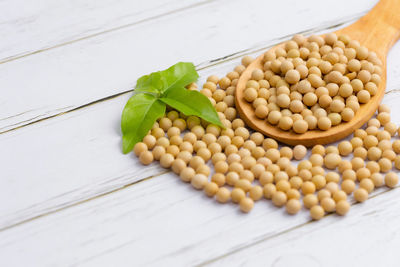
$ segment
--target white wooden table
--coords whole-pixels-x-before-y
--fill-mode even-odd
[[[346,218],[331,215],[318,222],[311,222],[306,210],[292,217],[266,200],[258,202],[251,214],[241,214],[235,204],[220,205],[180,181],[175,175],[154,164],[143,168],[134,156],[121,154],[120,113],[137,78],[152,71],[165,68],[179,61],[191,61],[196,64],[202,79],[211,74],[223,75],[234,67],[243,55],[255,55],[296,33],[324,33],[351,23],[367,12],[377,0],[311,0],[307,1],[285,0],[275,1],[247,0],[145,0],[108,0],[52,1],[2,0],[0,6],[0,266],[8,266],[309,266],[400,266],[400,190],[378,189],[366,203],[353,205]],[[383,101],[393,108],[393,121],[400,124],[400,43],[389,54],[387,93]]]

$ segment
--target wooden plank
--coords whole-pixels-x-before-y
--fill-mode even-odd
[[[156,165],[150,168],[141,166],[130,156],[122,155],[120,147],[119,119],[124,103],[130,97],[126,94],[107,101],[104,101],[52,119],[0,135],[0,162],[2,162],[2,175],[5,179],[0,179],[0,188],[6,188],[5,192],[0,195],[0,201],[6,202],[18,195],[17,199],[8,205],[0,205],[0,228],[5,228],[20,222],[72,205],[83,200],[92,198],[164,171]],[[396,60],[400,55],[400,46],[395,46],[388,61],[390,65],[388,71],[388,85],[399,84],[399,76],[394,75],[400,67],[400,61]],[[200,74],[203,78],[212,73],[222,75],[232,69],[238,61],[234,60],[215,67],[202,70]],[[398,99],[395,93],[394,97],[386,100]],[[393,103],[394,109],[399,108]]]
[[[7,37],[7,41],[0,44],[0,63],[2,63],[71,43],[83,39],[115,30],[136,25],[158,17],[167,15],[173,12],[179,12],[191,7],[203,4],[209,1],[180,1],[176,0],[146,1],[133,1],[125,0],[119,1],[103,0],[95,1],[91,0],[75,1],[62,0],[55,3],[50,0],[46,0],[38,2],[32,2],[20,0],[8,0],[0,2],[0,9],[2,13],[0,20],[0,36]]]
[[[141,24],[97,36],[0,65],[0,83],[7,93],[0,100],[2,107],[0,114],[0,133],[44,119],[98,100],[130,90],[138,77],[155,70],[165,68],[179,61],[191,61],[204,67],[203,61],[213,64],[215,60],[245,50],[258,48],[289,35],[307,30],[314,32],[322,25],[328,27],[357,18],[373,6],[376,0],[365,1],[361,0],[346,1],[346,5],[341,5],[335,0],[321,2],[316,0],[301,3],[294,0],[276,1],[272,2],[249,0],[244,8],[241,0],[209,2],[205,5],[200,5],[181,13],[174,13]],[[292,20],[283,20],[280,12],[271,12],[274,10],[285,10],[285,15]],[[281,24],[276,27],[277,20]]]
[[[398,186],[396,189],[374,197],[362,204],[353,205],[348,215],[344,219],[336,215],[331,215],[318,222],[310,222],[294,228],[289,231],[264,240],[255,245],[211,262],[207,266],[313,266],[398,266],[399,260],[398,250],[400,243],[398,236],[400,229],[400,217],[398,211],[400,207],[400,191]]]
[[[105,196],[0,232],[0,253],[2,260],[12,266],[22,266],[28,263],[39,266],[49,266],[61,262],[65,265],[99,265],[99,259],[101,265],[168,266],[191,266],[213,256],[218,256],[243,243],[256,239],[261,235],[275,234],[294,225],[304,223],[308,218],[304,213],[289,219],[283,210],[275,208],[268,201],[261,201],[250,214],[242,214],[234,204],[220,205],[209,199],[201,192],[194,191],[190,185],[182,183],[175,175],[165,174]],[[34,244],[40,239],[40,246]]]
[[[51,266],[61,262],[65,265],[94,266],[104,265],[153,266],[198,266],[218,258],[217,266],[234,265],[243,263],[247,266],[261,265],[266,266],[275,259],[288,257],[293,260],[298,253],[303,264],[310,254],[323,264],[317,266],[330,266],[327,260],[335,256],[333,262],[338,263],[343,259],[349,261],[352,256],[343,252],[350,251],[359,259],[368,249],[378,255],[376,249],[386,240],[391,242],[387,256],[397,247],[398,239],[392,237],[398,230],[399,189],[391,191],[361,205],[355,205],[346,217],[329,216],[320,222],[310,224],[309,212],[303,211],[293,217],[264,200],[258,202],[250,214],[242,214],[234,204],[217,204],[202,193],[194,190],[190,185],[182,183],[177,177],[171,174],[166,174],[93,200],[0,232],[0,253],[2,260],[12,266],[25,266],[27,263],[40,266]],[[251,247],[248,253],[244,250],[229,257],[219,258],[246,247]],[[344,253],[335,254],[336,248]],[[381,229],[388,229],[387,233]]]

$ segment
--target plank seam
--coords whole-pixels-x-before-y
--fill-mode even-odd
[[[119,26],[105,30],[66,42],[51,46],[40,49],[34,51],[8,57],[0,60],[0,64],[2,64],[24,58],[33,55],[43,52],[62,47],[68,45],[73,44],[80,41],[85,40],[105,34],[106,34],[124,29],[138,25],[156,19],[165,17],[174,14],[179,13],[188,9],[195,8],[199,6],[205,5],[211,2],[213,2],[216,0],[204,0],[203,2],[197,3],[181,8],[180,8],[163,13],[146,18],[130,23]]]
[[[146,177],[127,184],[123,185],[122,186],[106,192],[101,193],[85,199],[64,206],[44,213],[25,219],[13,224],[0,228],[0,232],[5,231],[7,230],[15,227],[35,220],[44,217],[72,207],[94,200],[113,193],[118,192],[122,190],[143,182],[160,176],[171,172],[170,170],[166,170],[157,174]]]
[[[16,130],[23,128],[30,125],[56,117],[85,108],[94,105],[98,103],[104,102],[118,97],[133,91],[134,90],[130,89],[116,94],[99,99],[82,105],[63,112],[48,116],[49,117],[44,117],[39,119],[35,121],[25,120],[27,121],[31,121],[25,124],[21,125],[17,127],[13,128],[0,132],[0,134],[2,134]],[[40,117],[40,115],[39,115],[35,117]]]

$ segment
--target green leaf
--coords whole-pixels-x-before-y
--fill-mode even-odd
[[[158,95],[163,93],[170,88],[175,87],[184,87],[198,79],[198,75],[193,64],[193,63],[184,62],[180,62],[176,64],[165,70],[151,73],[150,75],[145,75],[138,79],[135,89],[136,92],[142,92],[153,93]]]
[[[164,93],[160,99],[162,101],[168,105],[178,110],[184,114],[188,116],[193,115],[197,116],[211,123],[219,126],[224,128],[220,120],[216,111],[207,97],[197,91],[191,91],[186,89],[182,87],[173,87],[168,90]]]
[[[121,128],[123,136],[123,153],[127,153],[131,151],[136,143],[141,141],[151,128],[156,120],[161,117],[165,114],[166,107],[165,103],[164,103],[154,96],[149,94],[144,94],[142,93],[133,95],[128,101],[124,108],[122,115],[121,122]]]
[[[137,83],[134,91],[139,93],[142,92],[158,94],[160,93],[159,89],[164,87],[164,82],[162,77],[161,72],[154,72],[149,75],[145,75],[141,77],[137,80]]]

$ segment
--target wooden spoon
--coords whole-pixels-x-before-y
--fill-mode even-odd
[[[381,60],[383,64],[383,72],[377,94],[371,98],[369,102],[360,106],[353,119],[349,122],[339,124],[326,131],[314,130],[310,130],[303,134],[297,134],[291,131],[284,131],[273,125],[268,124],[265,120],[258,119],[255,115],[254,110],[250,103],[246,102],[243,97],[246,82],[250,79],[252,71],[257,68],[262,68],[263,55],[260,56],[246,68],[239,79],[237,86],[235,97],[236,106],[239,112],[240,117],[253,129],[282,142],[291,145],[302,144],[306,146],[312,146],[318,144],[325,144],[333,142],[343,138],[351,134],[354,130],[359,128],[371,118],[377,109],[384,95],[386,86],[386,57],[389,50],[400,37],[400,0],[381,0],[369,13],[353,24],[345,28],[334,32],[338,35],[343,34],[349,35],[351,39],[358,40],[360,44],[367,47],[370,51],[374,51]],[[282,45],[282,44],[272,48],[273,50]]]

